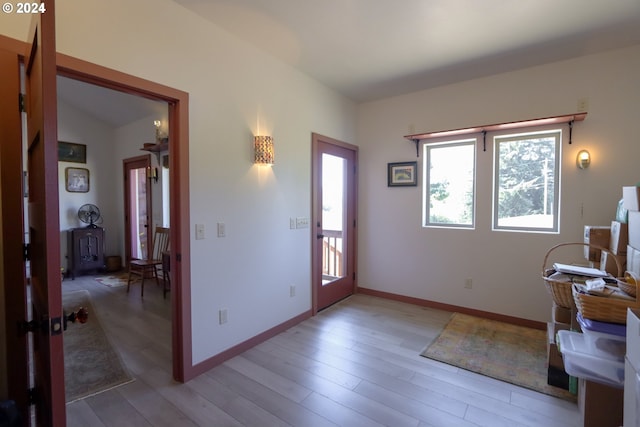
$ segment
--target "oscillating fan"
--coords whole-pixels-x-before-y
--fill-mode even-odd
[[[89,224],[88,227],[92,227],[92,228],[96,227],[95,223],[99,220],[101,216],[99,208],[95,205],[91,204],[84,204],[79,208],[78,213],[78,218],[83,222]]]

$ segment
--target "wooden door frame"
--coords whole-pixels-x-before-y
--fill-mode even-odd
[[[357,207],[358,193],[358,178],[357,180],[358,158],[359,153],[357,146],[315,133],[312,133],[311,182],[311,195],[312,199],[311,204],[311,224],[312,266],[311,270],[312,278],[312,315],[316,315],[319,310],[318,305],[318,290],[321,282],[322,270],[321,262],[317,262],[320,256],[317,241],[317,225],[319,220],[318,191],[320,184],[317,171],[320,164],[319,148],[318,146],[320,142],[332,145],[355,152],[354,153],[354,165],[356,172],[354,177],[352,197],[348,201],[349,206],[348,209],[352,209],[354,221],[354,226],[352,232],[352,241],[350,246],[353,248],[353,256],[350,263],[351,268],[348,273],[352,273],[354,277],[352,294],[357,291],[357,269],[358,247],[357,249],[358,235],[357,219],[358,217]],[[349,263],[347,266],[349,270]]]
[[[191,294],[189,180],[189,94],[179,90],[62,54],[57,52],[56,61],[59,75],[149,99],[167,102],[169,106],[169,150],[172,154],[169,158],[171,200],[170,205],[171,223],[175,224],[171,229],[171,279],[174,289],[172,293],[172,346],[173,376],[176,381],[185,382],[199,375],[192,362]],[[24,42],[0,35],[0,48],[16,53],[22,59],[28,45]]]
[[[130,187],[128,172],[132,167],[129,166],[132,164],[144,164],[144,167],[151,167],[151,154],[137,156],[123,159],[123,177],[124,211],[125,235],[124,234],[125,248],[125,265],[128,266],[131,259],[131,249],[132,237],[130,232],[131,228],[131,218],[129,214],[130,202],[130,198],[131,194],[129,193]],[[146,199],[147,207],[147,237],[146,242],[147,248],[152,248],[152,242],[153,230],[149,228],[153,214],[153,209],[152,192],[147,191]],[[151,190],[151,184],[148,185],[149,190]]]

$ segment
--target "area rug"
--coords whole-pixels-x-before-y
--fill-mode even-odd
[[[422,356],[543,393],[575,402],[576,397],[567,391],[547,384],[547,333],[544,331],[471,316],[459,313],[455,313],[439,336],[421,353]]]
[[[134,380],[122,363],[118,354],[112,346],[101,325],[91,301],[89,291],[81,290],[62,294],[63,306],[66,312],[77,311],[79,307],[85,307],[89,313],[89,320],[84,324],[70,322],[63,336],[64,344],[65,387],[67,404],[105,391]]]
[[[108,287],[118,287],[127,285],[128,278],[128,274],[129,273],[125,272],[115,274],[97,277],[94,279],[99,283]]]

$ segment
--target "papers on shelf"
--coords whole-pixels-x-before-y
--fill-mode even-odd
[[[610,275],[605,271],[594,268],[572,265],[568,264],[554,263],[553,268],[558,272],[568,274],[585,276],[598,277],[606,277]]]

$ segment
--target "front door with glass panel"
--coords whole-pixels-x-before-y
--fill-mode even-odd
[[[357,148],[348,144],[313,134],[313,148],[314,214],[312,223],[315,228],[314,234],[313,261],[314,312],[320,310],[354,293],[355,279],[355,241],[356,223],[355,213]]]

